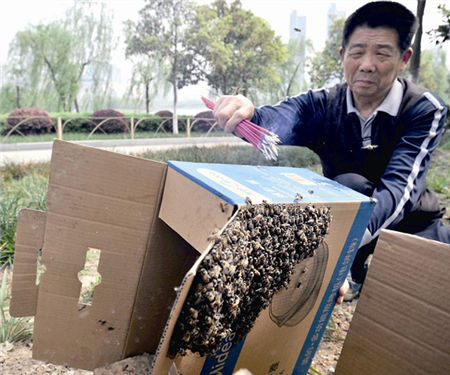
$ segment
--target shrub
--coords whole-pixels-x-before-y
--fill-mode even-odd
[[[168,132],[171,132],[172,130],[173,123],[172,121],[173,115],[171,111],[167,110],[161,110],[157,112],[156,111],[155,115],[163,119],[165,119],[168,121],[165,121],[163,125],[161,130]]]
[[[117,133],[128,132],[128,124],[127,120],[124,115],[120,112],[112,109],[105,109],[96,111],[91,115],[90,119],[92,123],[93,128],[102,122],[100,129],[107,133]]]
[[[59,113],[54,113],[53,116],[54,118],[61,117],[63,128],[63,133],[90,133],[93,128],[93,124],[90,120],[91,113],[84,113],[61,112]]]
[[[215,122],[213,114],[214,113],[210,110],[206,110],[208,111],[203,111],[196,114],[192,123],[192,130],[195,131],[204,132],[208,132]]]
[[[154,115],[147,115],[143,116],[142,114],[131,114],[134,118],[134,123],[136,127],[137,124],[135,131],[148,132],[155,132],[158,128],[158,127],[161,122],[161,118]]]
[[[46,112],[41,109],[37,108],[16,108],[8,115],[6,125],[8,132],[18,124],[23,121],[23,123],[16,129],[21,133],[25,135],[32,134],[38,134],[54,132],[55,130],[52,119],[50,117]]]

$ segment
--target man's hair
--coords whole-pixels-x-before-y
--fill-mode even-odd
[[[366,26],[371,28],[382,27],[387,27],[396,30],[398,35],[398,46],[402,54],[410,47],[413,36],[417,29],[417,20],[414,14],[404,6],[396,2],[388,1],[374,1],[366,4],[358,9],[347,18],[344,26],[342,44],[344,51],[352,34],[358,26]]]

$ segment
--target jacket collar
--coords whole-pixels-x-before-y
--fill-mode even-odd
[[[392,87],[387,95],[381,104],[375,109],[374,113],[378,113],[378,111],[383,111],[394,117],[398,114],[401,103],[403,96],[403,87],[397,78],[394,82]],[[351,113],[355,113],[359,115],[359,112],[354,105],[352,95],[349,86],[347,86],[346,93],[347,114]]]

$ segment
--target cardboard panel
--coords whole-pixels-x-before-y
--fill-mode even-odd
[[[180,286],[184,277],[200,254],[164,223],[160,219],[156,219],[153,228],[153,235],[149,237],[148,249],[143,266],[130,325],[124,356],[126,357],[146,352],[155,353],[170,313],[170,309],[176,297],[176,292],[175,288]]]
[[[36,306],[38,287],[36,283],[37,263],[39,252],[42,248],[44,239],[45,223],[46,216],[45,212],[27,209],[23,209],[19,212],[17,225],[16,236],[14,266],[14,271],[12,281],[12,297],[9,311],[11,315],[16,317],[29,316],[34,316],[36,311]]]
[[[336,375],[379,374],[450,374],[450,300],[449,296],[450,276],[450,245],[437,242],[411,235],[386,230],[381,233],[371,264],[368,275],[336,369]]]
[[[144,261],[157,216],[166,170],[166,164],[132,157],[60,141],[55,141],[53,150],[47,202],[47,219],[43,252],[43,263],[47,267],[40,284],[35,321],[33,358],[87,369],[92,369],[123,358]],[[90,247],[101,250],[98,272],[101,276],[101,283],[95,288],[92,305],[79,306],[78,302],[81,285],[77,273],[83,269],[87,251]],[[144,319],[152,319],[146,315]]]
[[[191,268],[185,275],[177,290],[177,295],[172,307],[158,345],[157,351],[152,364],[151,374],[167,374],[172,369],[175,373],[173,360],[167,356],[170,344],[170,340],[174,330],[176,322],[180,314],[198,268],[204,258],[212,246],[211,243],[209,246],[196,261]],[[238,214],[236,213],[228,220],[231,221]]]
[[[199,189],[197,184],[170,167],[167,174],[167,180],[160,212],[159,217],[164,221],[190,244],[201,253],[207,248],[208,244],[207,238],[211,235],[212,232],[220,230],[232,215],[234,206],[226,201],[204,189]]]

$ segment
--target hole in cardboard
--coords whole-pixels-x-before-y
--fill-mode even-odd
[[[78,278],[82,285],[79,298],[79,305],[92,305],[92,299],[93,301],[95,287],[101,283],[101,276],[98,271],[98,267],[100,259],[101,250],[97,249],[89,248],[86,253],[85,264],[84,268],[78,274]]]
[[[44,264],[42,262],[42,248],[38,250],[37,264],[36,273],[36,282],[35,280],[36,285],[39,285],[42,275],[46,272],[46,268]]]

